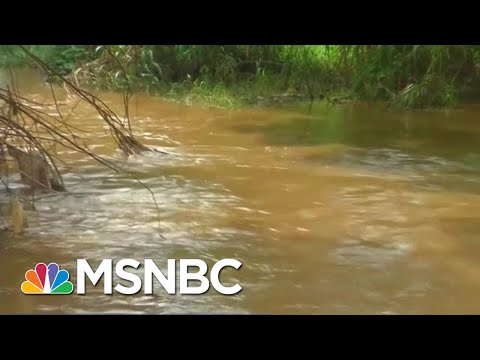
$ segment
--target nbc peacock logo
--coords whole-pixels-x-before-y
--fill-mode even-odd
[[[69,275],[68,271],[59,269],[59,266],[55,263],[51,263],[47,266],[45,263],[39,263],[35,266],[35,270],[31,269],[24,274],[27,281],[24,281],[21,286],[21,289],[24,294],[49,295],[67,295],[73,293],[73,285],[69,280]]]

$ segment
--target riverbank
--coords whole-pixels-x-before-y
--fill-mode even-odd
[[[313,96],[309,94],[300,92],[290,89],[283,89],[279,87],[264,87],[258,84],[246,83],[228,87],[220,85],[210,85],[206,84],[187,86],[180,84],[172,84],[170,89],[158,89],[150,91],[150,95],[154,95],[166,101],[172,101],[187,105],[196,105],[219,108],[269,107],[273,107],[295,103],[305,103],[321,101],[326,101],[332,103],[339,103],[354,100],[354,97],[346,95],[340,92],[333,92],[327,95],[323,94],[316,94]]]
[[[347,46],[320,45],[308,46],[274,45],[227,45],[223,46],[197,45],[63,45],[59,46],[0,46],[0,66],[21,66],[28,65],[27,51],[39,58],[56,71],[89,88],[103,89],[132,93],[140,91],[187,104],[193,103],[217,107],[236,107],[258,105],[274,105],[294,101],[315,101],[323,99],[332,102],[342,99],[365,101],[382,101],[403,109],[417,109],[451,107],[463,102],[480,102],[480,47],[475,45],[391,45]]]

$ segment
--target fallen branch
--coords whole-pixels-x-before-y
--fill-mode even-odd
[[[17,164],[21,179],[32,191],[32,195],[35,191],[46,192],[67,192],[61,173],[57,165],[59,158],[51,152],[58,145],[84,154],[117,173],[126,173],[142,185],[150,193],[156,208],[159,221],[160,221],[160,210],[153,191],[135,176],[113,162],[92,152],[81,140],[84,139],[77,133],[82,132],[85,136],[89,133],[68,123],[68,119],[74,110],[72,108],[66,117],[61,111],[53,88],[50,84],[50,90],[54,105],[58,116],[51,115],[42,110],[43,104],[27,99],[17,94],[15,83],[12,88],[0,88],[0,170],[4,169],[1,179],[4,186],[8,192],[8,164],[6,160],[6,154],[14,159]],[[61,74],[57,72],[23,46],[19,46],[29,57],[36,64],[52,78],[57,77],[64,85],[69,93],[76,95],[79,99],[75,107],[81,102],[86,103],[96,111],[107,125],[114,140],[121,151],[127,156],[152,151],[164,152],[149,148],[136,139],[133,133],[128,112],[129,89],[124,97],[125,119],[120,119],[101,99],[78,86]]]

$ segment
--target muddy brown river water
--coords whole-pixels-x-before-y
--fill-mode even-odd
[[[78,106],[71,116],[71,124],[91,132],[88,142],[94,151],[125,165],[154,191],[160,212],[160,224],[150,192],[126,175],[116,174],[86,157],[61,148],[57,151],[67,163],[62,170],[68,194],[36,200],[37,211],[27,211],[29,226],[21,237],[0,234],[0,313],[263,313],[286,314],[411,314],[480,313],[480,107],[432,111],[394,111],[377,104],[309,105],[298,104],[269,109],[221,110],[182,105],[141,94],[131,99],[131,118],[135,133],[144,143],[172,153],[168,155],[155,154],[123,159],[97,114],[86,106]],[[19,290],[26,271],[39,262],[55,262],[69,271],[74,284],[77,258],[87,258],[93,266],[103,259],[153,259],[165,269],[167,259],[198,258],[211,263],[223,258],[236,258],[243,263],[241,270],[225,269],[221,279],[227,284],[241,283],[242,293],[225,297],[212,291],[200,296],[168,294],[156,284],[154,295],[104,295],[102,285],[88,287],[87,295],[49,296],[26,296]],[[23,95],[40,102],[51,102],[50,90],[36,74],[22,71],[16,80]],[[122,111],[122,96],[104,91],[98,94],[113,109]],[[70,109],[77,101],[59,90],[58,95]],[[55,107],[45,107],[53,114]],[[0,201],[8,202],[4,193]]]

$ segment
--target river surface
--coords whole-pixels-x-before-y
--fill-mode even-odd
[[[480,313],[480,108],[472,106],[453,110],[397,112],[377,104],[309,105],[299,104],[267,109],[221,110],[182,105],[146,95],[138,95],[131,99],[130,114],[135,134],[143,143],[168,151],[170,155],[154,154],[125,159],[117,150],[98,114],[86,106],[76,106],[69,123],[90,132],[88,143],[93,151],[121,163],[152,189],[158,203],[159,217],[150,192],[129,176],[114,173],[89,158],[66,149],[56,149],[66,163],[61,167],[68,193],[36,200],[36,211],[27,211],[29,225],[24,235],[0,234],[0,313],[250,313],[285,314],[411,314]],[[168,259],[198,258],[210,265],[223,258],[237,258],[243,265],[240,270],[225,269],[220,279],[227,285],[240,284],[243,289],[238,295],[224,296],[212,290],[202,295],[169,295],[155,282],[153,295],[103,294],[103,281],[95,287],[87,283],[87,295],[49,296],[28,296],[19,291],[26,272],[40,262],[55,262],[68,271],[76,286],[76,258],[88,259],[93,268],[103,259],[152,259],[165,271]],[[26,72],[18,74],[16,81],[23,95],[38,102],[52,102],[50,90],[38,75]],[[122,112],[122,96],[103,91],[97,95],[116,111]],[[78,101],[58,88],[57,95],[65,112]],[[1,195],[2,202],[7,204],[6,194]],[[54,105],[45,108],[54,114]]]

